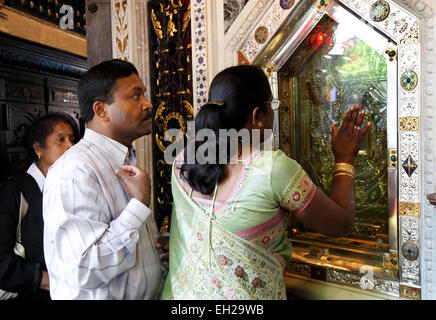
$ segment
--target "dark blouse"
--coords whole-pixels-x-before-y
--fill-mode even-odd
[[[0,189],[0,288],[7,291],[19,293],[18,299],[49,299],[49,292],[44,290],[39,289],[42,276],[42,270],[47,270],[44,259],[43,248],[43,228],[42,205],[42,194],[35,180],[27,172],[10,178]],[[20,203],[20,190],[29,205],[26,215],[22,221],[22,244],[25,250],[25,259],[14,254],[14,250]]]

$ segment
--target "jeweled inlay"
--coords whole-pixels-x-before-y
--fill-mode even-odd
[[[268,38],[268,33],[269,35],[268,29],[264,26],[260,26],[260,27],[256,29],[254,37],[255,37],[255,41],[259,44],[262,44],[266,42]]]
[[[407,91],[411,91],[415,89],[418,83],[418,75],[413,71],[407,71],[405,72],[404,72],[401,78],[401,85],[403,89]]]
[[[289,9],[294,5],[295,1],[296,0],[280,0],[280,6],[284,9]]]
[[[414,173],[417,168],[417,164],[416,163],[410,155],[409,155],[407,159],[404,162],[402,166],[404,170],[405,170],[409,177]]]
[[[390,13],[390,4],[385,1],[381,0],[374,3],[371,7],[370,12],[370,16],[373,21],[378,22],[384,21],[389,15]]]
[[[419,121],[418,117],[401,117],[400,120],[399,127],[400,125],[400,131],[417,131],[419,128]]]
[[[410,241],[408,242],[403,243],[402,248],[402,253],[404,257],[405,258],[410,261],[414,261],[418,259],[419,255],[419,250],[416,244]]]

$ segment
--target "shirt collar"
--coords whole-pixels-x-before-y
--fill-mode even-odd
[[[128,149],[128,154],[126,159],[125,162],[126,163],[129,165],[136,165],[136,151],[134,147],[132,146],[131,145]]]
[[[45,176],[43,174],[37,166],[36,163],[32,163],[32,165],[28,168],[27,173],[32,176],[37,183],[40,190],[43,192],[43,188],[45,180]]]
[[[98,132],[86,127],[83,139],[93,144],[100,149],[104,151],[104,153],[108,155],[108,159],[113,159],[114,164],[115,168],[119,168],[121,166],[126,164],[133,165],[136,163],[136,152],[133,146],[128,147]]]

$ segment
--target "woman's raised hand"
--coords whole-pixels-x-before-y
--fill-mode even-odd
[[[365,111],[363,109],[360,113],[360,105],[354,105],[349,109],[339,130],[333,124],[329,125],[332,129],[332,150],[335,157],[335,163],[343,162],[345,163],[354,164],[354,160],[361,146],[364,137],[370,128],[371,124],[369,121],[362,129],[361,127],[363,123],[365,115]]]

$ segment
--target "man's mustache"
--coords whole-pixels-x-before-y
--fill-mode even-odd
[[[145,114],[144,120],[148,120],[152,118],[152,114],[151,110],[147,109],[146,112],[146,116]]]

